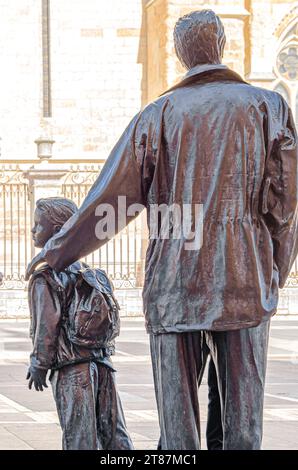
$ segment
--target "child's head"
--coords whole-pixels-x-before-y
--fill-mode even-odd
[[[64,224],[78,209],[75,203],[69,199],[56,197],[52,197],[48,198],[40,199],[36,202],[36,207],[34,217],[34,225],[31,231],[35,247],[42,248],[53,235],[59,231]]]

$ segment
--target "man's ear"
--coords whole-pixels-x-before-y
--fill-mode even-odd
[[[54,225],[54,234],[58,233],[60,231],[61,227],[62,226]]]

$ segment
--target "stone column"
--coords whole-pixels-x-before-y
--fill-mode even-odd
[[[35,205],[37,200],[41,198],[50,197],[61,196],[61,190],[63,179],[67,172],[68,171],[57,164],[48,163],[52,156],[52,148],[54,141],[50,139],[40,139],[36,140],[39,162],[35,164],[28,170],[24,172],[24,176],[29,182],[29,198],[30,208],[31,226],[33,225]],[[32,257],[36,253],[32,242]]]

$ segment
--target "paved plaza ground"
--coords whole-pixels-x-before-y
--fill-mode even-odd
[[[61,449],[61,434],[50,388],[43,393],[28,390],[25,378],[31,344],[28,338],[28,321],[23,320],[15,321],[1,320],[0,325],[0,449]],[[272,319],[264,417],[264,430],[263,449],[298,449],[298,316],[292,318],[280,316]],[[118,354],[115,358],[114,363],[118,371],[118,384],[125,411],[128,427],[131,433],[136,449],[156,449],[159,432],[152,377],[148,341],[145,331],[143,318],[122,319],[122,328],[121,335],[117,343]],[[204,379],[200,392],[201,400],[202,430],[204,435],[206,421],[207,393],[206,379]],[[202,448],[206,448],[204,439]]]

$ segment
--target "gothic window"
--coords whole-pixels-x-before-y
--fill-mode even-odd
[[[298,45],[291,44],[287,46],[282,49],[278,55],[277,64],[278,70],[281,76],[291,81],[298,79]]]

